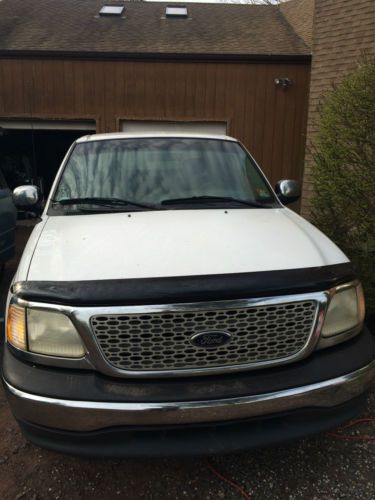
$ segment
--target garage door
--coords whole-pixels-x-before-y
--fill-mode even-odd
[[[152,121],[143,121],[125,120],[121,122],[121,130],[131,134],[154,133],[168,133],[172,132],[183,133],[192,133],[212,135],[226,135],[227,131],[227,126],[225,122],[186,122],[180,121],[176,122],[172,121],[160,121],[156,120]]]
[[[58,120],[54,121],[40,120],[34,120],[30,121],[26,120],[6,120],[8,119],[0,120],[0,128],[6,129],[27,130],[74,130],[95,131],[96,127],[95,121],[68,121]]]

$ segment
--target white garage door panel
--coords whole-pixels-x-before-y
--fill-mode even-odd
[[[0,127],[5,129],[28,130],[34,129],[35,130],[85,130],[96,131],[96,125],[94,121],[63,121],[57,120],[55,121],[51,120],[46,121],[42,120],[29,121],[25,120],[0,120]]]
[[[121,122],[121,131],[131,134],[175,132],[184,133],[192,133],[214,135],[225,135],[227,134],[225,122],[184,122],[162,121],[141,121],[125,120]]]

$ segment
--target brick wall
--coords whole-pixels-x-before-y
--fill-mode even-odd
[[[312,187],[311,167],[312,163],[311,152],[318,119],[317,107],[322,98],[331,87],[332,82],[338,81],[347,73],[355,68],[364,51],[371,54],[375,54],[375,0],[315,0],[315,11],[313,35],[313,54],[311,74],[309,113],[307,129],[307,148],[305,162],[302,209],[302,215],[309,217],[309,212]]]

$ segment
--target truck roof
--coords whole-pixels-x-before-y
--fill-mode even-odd
[[[239,142],[235,138],[225,135],[221,135],[192,133],[170,132],[157,132],[151,133],[131,134],[124,132],[117,132],[115,133],[108,133],[87,135],[79,138],[76,142],[78,143],[103,140],[122,139],[154,138],[188,138],[211,139],[230,141],[235,142]]]

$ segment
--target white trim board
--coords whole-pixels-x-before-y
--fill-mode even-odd
[[[224,122],[190,121],[174,121],[152,120],[120,120],[120,127],[121,131],[131,134],[152,133],[164,133],[169,132],[206,134],[213,135],[227,135],[227,124]]]
[[[5,129],[24,130],[71,130],[94,131],[96,130],[96,125],[95,121],[75,121],[53,120],[22,120],[0,119],[0,127]]]

